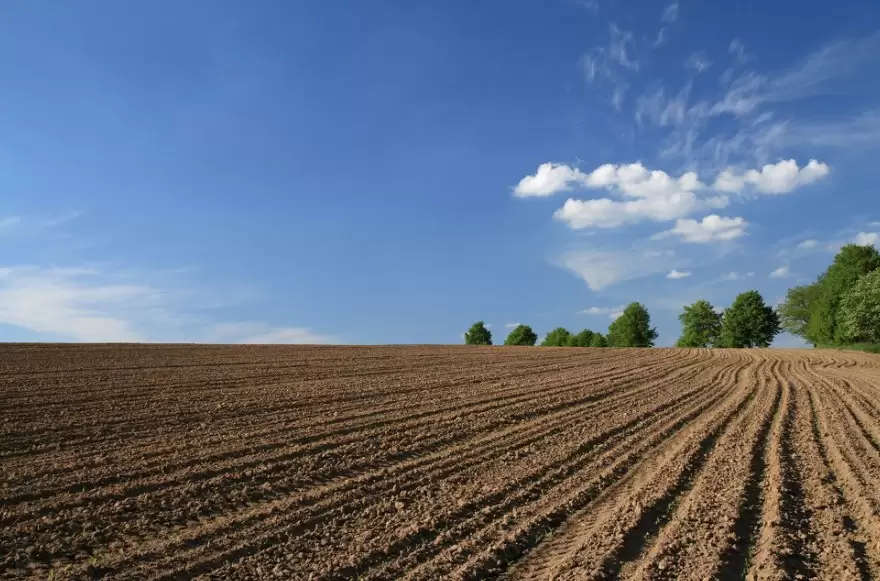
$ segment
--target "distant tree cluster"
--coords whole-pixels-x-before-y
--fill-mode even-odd
[[[794,335],[800,336],[815,346],[845,346],[860,343],[879,343],[880,337],[880,255],[874,246],[849,244],[842,247],[831,264],[812,284],[789,289],[785,301],[778,307],[782,328]]]
[[[650,316],[646,308],[639,303],[631,303],[609,327],[607,335],[587,329],[574,334],[562,327],[555,328],[545,336],[539,346],[543,347],[652,347],[657,337],[656,329],[650,327]],[[534,346],[537,342],[538,336],[529,325],[519,324],[511,331],[503,343],[507,346]],[[465,335],[465,343],[471,345],[492,345],[491,334],[482,321],[477,321]]]
[[[812,284],[790,288],[785,299],[775,310],[767,304],[757,289],[739,293],[729,307],[720,312],[707,300],[699,300],[685,308],[679,316],[682,326],[681,336],[675,344],[679,347],[717,347],[740,348],[769,347],[781,329],[803,338],[815,346],[847,346],[859,344],[874,344],[880,348],[880,253],[871,245],[848,244],[842,247],[831,264]],[[560,326],[547,333],[540,345],[546,347],[653,347],[658,334],[651,325],[649,312],[641,303],[635,302],[627,306],[623,313],[611,323],[605,335],[588,329],[575,334]],[[507,337],[503,345],[534,346],[539,338],[529,325],[517,325]],[[477,321],[465,335],[465,343],[471,345],[492,345],[491,333],[482,321]]]

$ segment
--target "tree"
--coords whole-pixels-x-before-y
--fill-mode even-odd
[[[606,338],[600,333],[594,333],[591,340],[590,347],[606,347],[608,346]]]
[[[478,321],[472,325],[468,332],[465,335],[465,344],[470,345],[492,345],[491,334],[489,330],[485,326],[484,321]]]
[[[561,347],[569,345],[571,334],[569,331],[561,327],[559,327],[548,333],[541,344],[541,346],[550,347]]]
[[[684,307],[684,312],[678,316],[682,324],[682,333],[676,344],[679,347],[711,347],[716,345],[721,329],[721,315],[715,311],[713,306],[707,300],[699,300],[692,305]]]
[[[860,278],[849,292],[841,299],[838,317],[839,337],[847,343],[864,342],[880,342],[880,270],[874,270]]]
[[[657,330],[650,327],[650,316],[646,308],[639,303],[635,302],[627,306],[620,317],[613,321],[609,327],[607,339],[609,345],[613,347],[652,347],[657,336]]]
[[[537,340],[537,336],[530,326],[521,324],[513,329],[504,341],[504,345],[509,346],[534,346]]]
[[[842,247],[832,263],[820,278],[818,295],[815,306],[811,308],[807,330],[807,334],[810,340],[821,345],[831,345],[843,341],[842,332],[838,332],[838,313],[841,299],[853,288],[860,277],[880,267],[880,255],[872,245],[861,245],[849,244]]]
[[[594,334],[591,330],[585,329],[579,333],[570,337],[569,345],[575,347],[590,347]]]
[[[785,301],[776,308],[779,316],[782,329],[793,335],[799,336],[810,341],[815,344],[808,332],[811,313],[816,306],[821,289],[821,279],[814,284],[794,287],[788,290]]]
[[[775,337],[780,331],[779,317],[771,307],[767,306],[759,292],[754,289],[737,295],[730,308],[725,310],[722,320],[721,343],[724,347],[744,348],[759,347],[769,347]]]

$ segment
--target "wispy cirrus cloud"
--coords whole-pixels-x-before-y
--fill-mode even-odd
[[[87,267],[45,267],[32,265],[0,267],[0,323],[28,330],[51,340],[91,342],[148,342],[157,341],[314,343],[338,342],[335,337],[315,333],[301,327],[280,327],[262,323],[217,323],[218,314],[198,292],[169,282],[166,277],[135,270]]]

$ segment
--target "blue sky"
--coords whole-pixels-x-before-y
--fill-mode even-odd
[[[409,343],[455,343],[477,318],[489,322],[499,343],[510,324],[526,322],[541,334],[556,326],[604,330],[620,306],[637,299],[648,306],[664,346],[675,342],[681,306],[703,297],[723,308],[739,292],[756,287],[773,304],[793,285],[813,280],[846,241],[875,242],[880,231],[878,193],[880,130],[880,4],[866,0],[829,4],[809,1],[741,2],[574,0],[363,2],[332,0],[292,2],[51,2],[12,0],[0,5],[0,340]],[[800,345],[794,338],[781,337],[777,345]]]

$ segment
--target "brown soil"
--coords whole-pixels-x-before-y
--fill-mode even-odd
[[[0,578],[69,579],[510,579],[880,579],[880,356],[835,351],[408,347],[5,345],[0,354]]]

